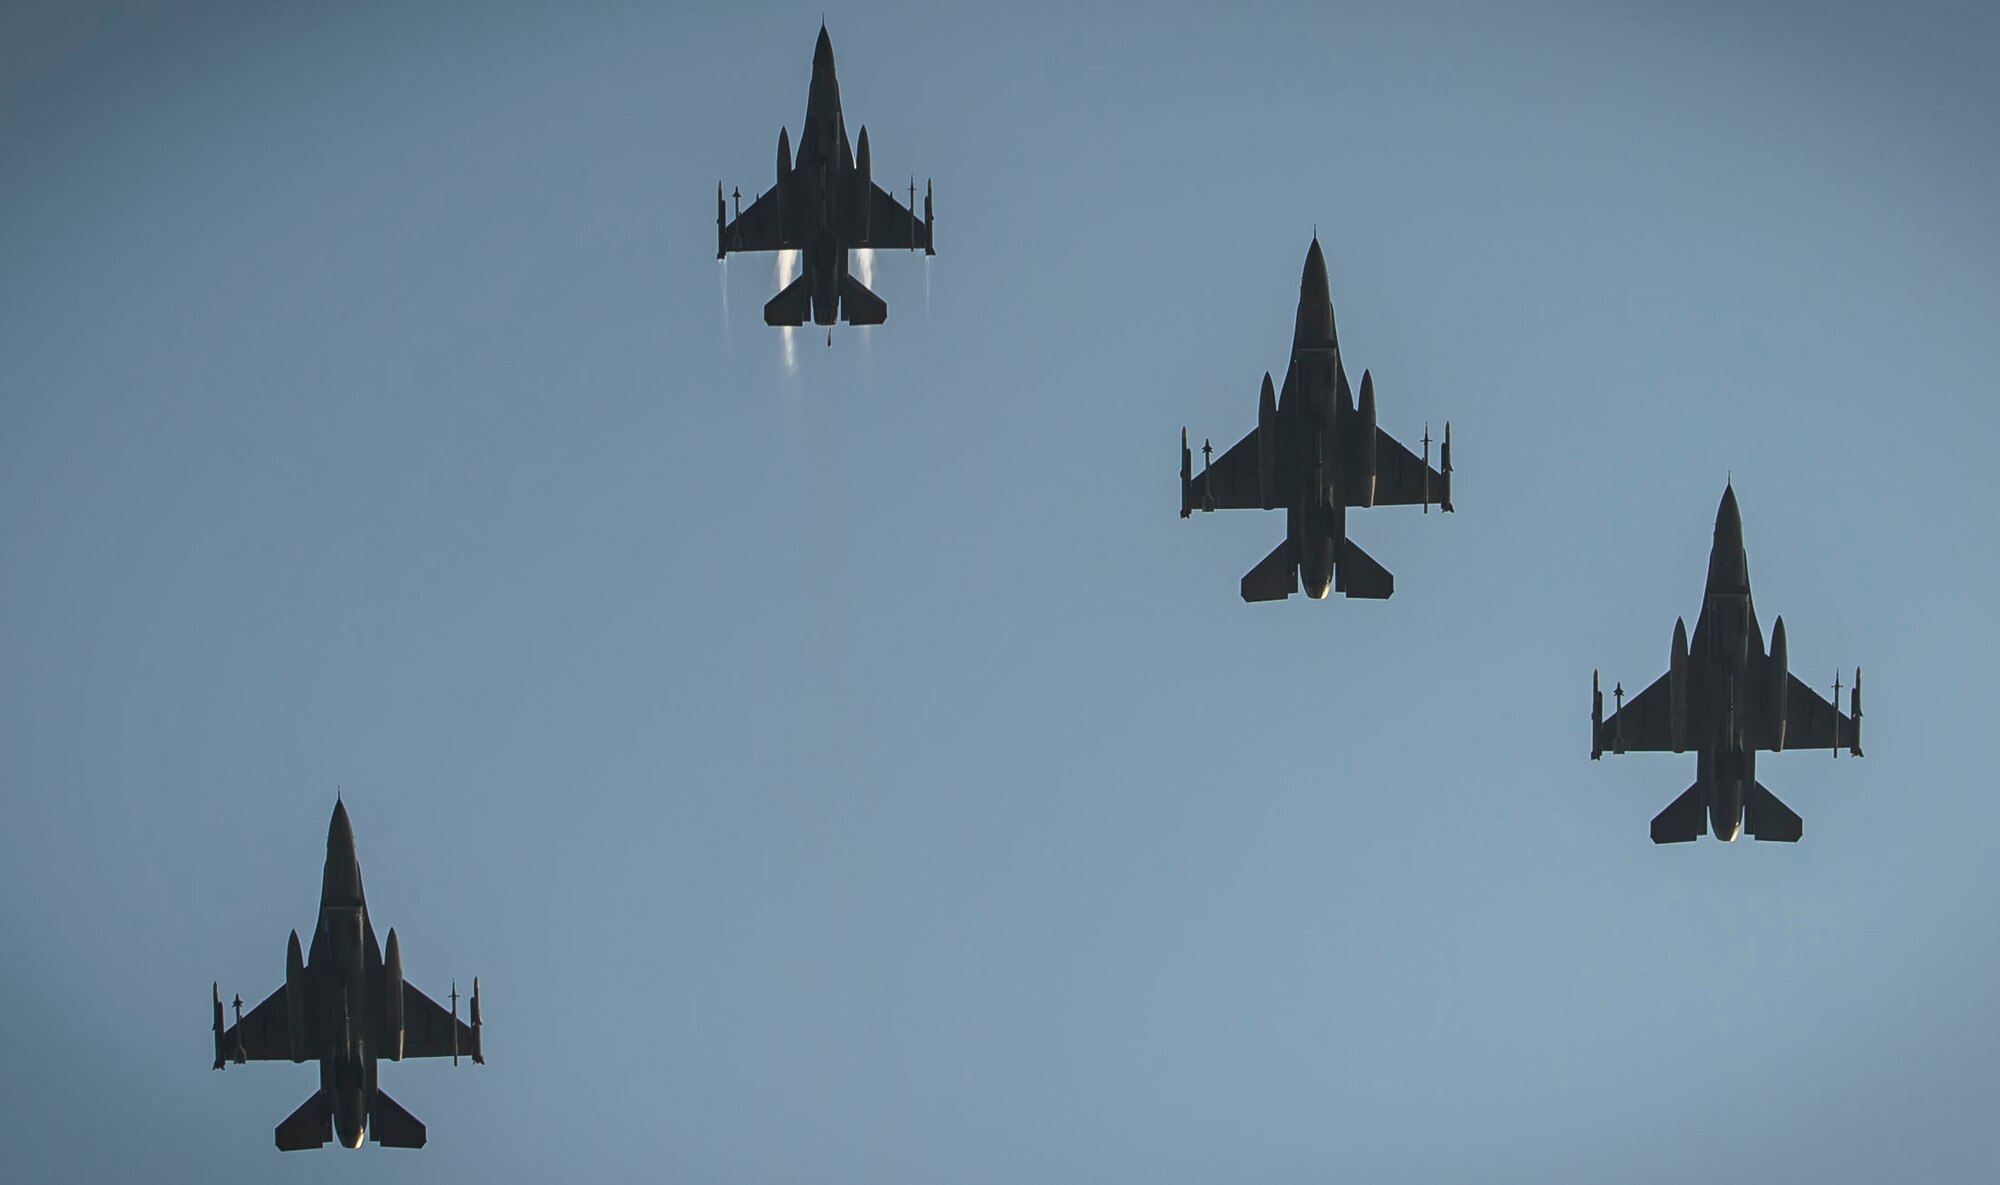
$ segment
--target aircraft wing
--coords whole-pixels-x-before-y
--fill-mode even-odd
[[[1596,747],[1607,753],[1628,752],[1661,752],[1673,750],[1671,726],[1671,694],[1668,675],[1664,674],[1644,690],[1624,702],[1623,707],[1604,720],[1600,726]]]
[[[1858,742],[1858,733],[1854,720],[1842,712],[1831,702],[1792,674],[1787,674],[1789,682],[1786,694],[1786,725],[1784,743],[1787,750],[1834,749],[1852,746]],[[1769,748],[1776,737],[1767,737],[1764,747]]]
[[[1223,509],[1263,509],[1258,472],[1259,459],[1258,432],[1254,430],[1191,478],[1185,501],[1186,507],[1206,510]]]
[[[930,228],[908,207],[880,186],[870,183],[868,241],[857,245],[875,249],[922,249],[929,253],[933,246]]]
[[[719,257],[732,252],[764,252],[796,247],[789,239],[782,215],[782,204],[778,197],[779,189],[775,187],[758,197],[734,219],[720,229]]]
[[[483,1063],[476,1030],[406,981],[403,986],[404,1058],[468,1056]]]
[[[1378,427],[1376,439],[1376,480],[1374,506],[1436,503],[1450,510],[1449,488],[1443,475]]]
[[[292,1060],[289,1031],[289,1019],[286,987],[281,986],[222,1034],[219,1049],[232,1057],[239,1044],[245,1060]],[[306,1048],[301,1055],[308,1060],[317,1058],[319,1053],[313,1038],[313,1026],[308,1022],[304,1033]]]

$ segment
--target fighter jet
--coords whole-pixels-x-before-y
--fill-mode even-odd
[[[795,160],[785,128],[778,135],[776,185],[742,209],[740,188],[735,194],[738,211],[732,220],[718,184],[718,260],[733,252],[800,251],[803,273],[764,306],[764,320],[771,326],[800,326],[809,314],[816,325],[832,326],[838,318],[854,325],[882,324],[886,318],[886,303],[849,272],[850,248],[906,248],[934,255],[932,195],[927,181],[922,222],[913,213],[916,197],[912,179],[908,207],[872,181],[869,139],[865,126],[852,149],[845,128],[830,41],[823,23],[815,50],[808,105]]]
[[[1268,371],[1263,377],[1257,427],[1210,464],[1211,447],[1205,442],[1203,472],[1193,475],[1185,427],[1181,434],[1181,517],[1198,510],[1283,507],[1287,512],[1287,538],[1241,579],[1241,596],[1248,602],[1284,599],[1297,590],[1302,576],[1308,596],[1322,600],[1332,588],[1351,598],[1385,599],[1393,595],[1394,577],[1346,535],[1348,508],[1438,503],[1442,511],[1452,512],[1450,430],[1447,422],[1437,470],[1430,466],[1428,430],[1420,459],[1378,427],[1372,376],[1364,370],[1357,407],[1341,358],[1323,253],[1315,235],[1307,255],[1302,276],[1290,362],[1281,389],[1275,391]]]
[[[465,1057],[483,1065],[478,979],[473,980],[469,1024],[458,1020],[456,986],[451,992],[449,1012],[404,979],[398,937],[392,927],[385,952],[378,944],[366,906],[351,826],[343,804],[337,801],[328,835],[319,918],[306,959],[295,929],[288,943],[285,983],[246,1015],[239,995],[234,1002],[236,1021],[225,1030],[218,986],[212,986],[215,1069],[252,1060],[319,1061],[320,1088],[275,1129],[277,1148],[288,1151],[320,1147],[336,1136],[349,1149],[371,1137],[384,1147],[421,1148],[426,1142],[426,1127],[377,1086],[378,1058]]]
[[[1755,779],[1756,750],[1830,748],[1836,758],[1843,743],[1853,756],[1860,757],[1861,673],[1855,670],[1848,716],[1836,709],[1841,683],[1836,675],[1830,702],[1789,672],[1786,634],[1782,616],[1773,623],[1768,654],[1752,601],[1738,505],[1732,487],[1725,487],[1716,520],[1703,606],[1691,643],[1683,620],[1676,621],[1668,671],[1627,703],[1621,684],[1613,689],[1618,706],[1608,720],[1603,717],[1603,694],[1593,673],[1592,758],[1635,751],[1697,751],[1697,781],[1651,821],[1654,843],[1686,842],[1710,830],[1718,840],[1733,841],[1746,831],[1758,840],[1794,842],[1803,834],[1801,818]]]

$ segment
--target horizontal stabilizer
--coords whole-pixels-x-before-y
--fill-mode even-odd
[[[851,325],[861,326],[882,324],[886,319],[886,302],[850,274],[842,280],[840,296],[840,317]]]
[[[1297,566],[1290,540],[1281,543],[1263,560],[1241,579],[1241,596],[1247,602],[1271,601],[1285,599],[1298,589]]]
[[[369,1119],[369,1136],[383,1147],[420,1149],[426,1143],[427,1133],[426,1126],[378,1088],[375,1093]]]
[[[1386,599],[1393,595],[1394,577],[1350,539],[1341,542],[1336,564],[1335,588],[1349,598]]]
[[[304,1150],[322,1147],[332,1140],[330,1111],[323,1105],[323,1093],[315,1092],[275,1129],[277,1148],[282,1151]]]
[[[1801,817],[1759,783],[1754,785],[1746,801],[1746,829],[1755,839],[1763,841],[1797,842],[1803,833]]]
[[[1660,844],[1692,841],[1707,832],[1706,805],[1700,782],[1690,787],[1652,820],[1651,831],[1653,842]]]
[[[771,326],[801,326],[804,322],[809,309],[810,297],[805,274],[802,274],[764,305],[764,321]]]

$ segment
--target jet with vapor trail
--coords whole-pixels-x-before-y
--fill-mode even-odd
[[[1824,749],[1861,756],[1861,671],[1855,670],[1848,715],[1837,710],[1841,685],[1836,675],[1831,702],[1789,672],[1787,638],[1782,616],[1775,620],[1767,651],[1752,599],[1738,503],[1732,487],[1726,486],[1716,519],[1703,604],[1691,640],[1683,620],[1676,621],[1668,671],[1627,701],[1621,685],[1614,687],[1615,711],[1608,720],[1603,715],[1604,695],[1593,673],[1592,755],[1697,750],[1696,781],[1651,821],[1654,843],[1688,842],[1705,833],[1730,842],[1746,832],[1757,840],[1796,842],[1803,832],[1800,817],[1755,779],[1757,750]]]
[[[1205,442],[1203,471],[1194,473],[1185,427],[1181,447],[1181,516],[1220,509],[1286,509],[1288,534],[1276,548],[1241,579],[1241,597],[1247,602],[1284,599],[1304,584],[1307,595],[1322,600],[1332,589],[1352,598],[1386,599],[1393,594],[1394,577],[1347,536],[1347,512],[1353,508],[1437,503],[1443,512],[1452,512],[1450,427],[1447,422],[1437,469],[1429,464],[1430,438],[1426,430],[1421,459],[1378,427],[1373,377],[1364,370],[1357,402],[1345,371],[1337,337],[1324,255],[1315,235],[1303,269],[1289,364],[1281,388],[1264,374],[1256,428],[1212,462]]]
[[[478,979],[473,980],[468,1023],[458,1019],[455,984],[449,1012],[403,978],[398,934],[389,930],[386,952],[378,943],[365,900],[351,827],[344,805],[337,801],[328,833],[318,923],[305,952],[296,931],[289,936],[285,983],[246,1015],[240,997],[235,998],[235,1022],[226,1028],[218,984],[212,987],[215,1070],[250,1061],[318,1061],[320,1087],[275,1129],[277,1148],[287,1151],[321,1147],[336,1137],[344,1147],[357,1148],[369,1137],[386,1147],[421,1148],[427,1140],[426,1127],[377,1086],[378,1061],[463,1056],[483,1065]]]
[[[795,157],[785,128],[778,135],[776,184],[743,208],[740,188],[735,194],[737,209],[734,219],[718,184],[718,260],[734,252],[798,251],[803,272],[764,306],[764,320],[771,326],[800,326],[809,317],[816,325],[831,326],[839,319],[853,325],[876,325],[886,321],[887,304],[850,272],[850,251],[856,249],[919,249],[934,256],[932,195],[927,181],[922,221],[913,214],[917,194],[911,180],[908,206],[873,181],[869,138],[865,126],[852,148],[846,131],[830,40],[823,23],[814,54],[808,105]]]

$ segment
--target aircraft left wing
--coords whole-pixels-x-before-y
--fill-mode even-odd
[[[719,214],[718,259],[732,252],[764,252],[790,248],[796,245],[789,240],[783,217],[783,207],[779,197],[780,187],[775,187],[755,199],[749,207],[741,210],[737,218],[724,222],[722,216],[726,211],[718,190]]]
[[[1671,717],[1670,674],[1663,674],[1641,692],[1625,701],[1621,709],[1596,724],[1592,753],[1655,752],[1673,751]],[[1602,692],[1597,692],[1596,697],[1601,712]]]
[[[1837,750],[1844,747],[1857,756],[1861,755],[1859,731],[1856,719],[1839,711],[1835,705],[1792,674],[1787,674],[1785,745],[1786,750],[1824,749]],[[1761,747],[1771,748],[1778,738],[1768,735]],[[1851,706],[1859,708],[1858,690]]]
[[[1195,475],[1188,472],[1192,463],[1183,437],[1183,518],[1194,510],[1239,509],[1262,509],[1263,505],[1258,472],[1259,461],[1258,433],[1255,429]]]
[[[226,1061],[243,1060],[292,1060],[293,1054],[290,1043],[289,1014],[286,988],[281,986],[267,998],[225,1030],[220,1028],[221,1004],[218,996],[215,1003],[217,1026],[217,1069]],[[311,1060],[319,1056],[311,1025],[306,1024],[302,1033],[304,1048],[300,1051],[302,1060]]]
[[[403,985],[404,1058],[414,1058],[466,1056],[483,1065],[483,1054],[480,1043],[478,989],[476,980],[470,1004],[472,1024],[460,1019],[407,981]]]
[[[1445,512],[1453,511],[1449,480],[1449,429],[1440,462],[1445,466],[1442,471],[1429,465],[1378,427],[1376,435],[1376,478],[1374,506],[1438,503]]]
[[[912,208],[906,206],[880,186],[870,183],[868,233],[866,241],[856,245],[874,249],[922,249],[928,254],[934,254],[932,227],[928,216],[930,196],[926,194],[926,218],[919,219]],[[914,190],[912,186],[911,199],[914,205]]]

